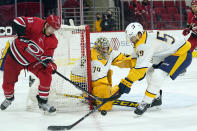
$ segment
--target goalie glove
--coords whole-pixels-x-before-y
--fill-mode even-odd
[[[120,94],[127,93],[127,95],[130,91],[130,87],[131,87],[133,82],[131,81],[127,78],[123,79],[122,78],[118,86],[119,88],[119,92]]]

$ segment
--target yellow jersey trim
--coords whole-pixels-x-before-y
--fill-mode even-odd
[[[171,77],[179,67],[180,67],[187,57],[187,52],[183,55],[179,56],[179,57],[176,62],[169,74],[170,74]]]
[[[176,53],[172,54],[174,56],[179,56],[184,54],[188,52],[191,48],[191,43],[189,41],[185,41],[187,42],[177,50]]]
[[[156,97],[156,94],[151,93],[146,90],[145,95],[149,97],[154,98]]]
[[[4,50],[3,51],[2,57],[0,58],[4,58],[7,53],[8,49],[10,46],[10,44],[8,40],[6,43],[6,46]],[[2,65],[3,61],[3,59],[0,60],[0,65]]]
[[[147,36],[147,32],[145,30],[142,36],[139,41],[135,44],[135,48],[137,48],[139,45],[147,43],[146,42]]]
[[[140,68],[135,69],[137,68],[134,68],[130,69],[129,75],[127,77],[130,81],[134,82],[138,80],[142,80],[145,76],[146,72],[148,68],[142,68],[138,69]]]

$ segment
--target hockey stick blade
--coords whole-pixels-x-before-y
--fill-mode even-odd
[[[63,130],[69,130],[82,121],[87,117],[93,113],[106,103],[108,101],[106,101],[96,107],[87,114],[81,118],[71,125],[67,126],[48,126],[48,130],[56,131]]]
[[[59,131],[64,130],[70,130],[72,127],[72,125],[68,126],[48,126],[48,130],[54,131],[58,131],[61,130]]]
[[[122,106],[128,107],[132,107],[136,108],[138,106],[138,102],[134,101],[130,101],[117,99],[115,100],[113,100],[113,105]],[[82,100],[95,100],[95,99],[87,97],[74,95],[68,94],[60,94],[62,93],[58,94],[57,92],[58,95],[62,95],[69,98],[74,98]]]
[[[89,112],[84,116],[72,124],[68,126],[48,126],[48,130],[52,130],[54,131],[57,130],[55,131],[60,130],[66,130],[64,129],[69,130],[78,124],[86,118],[97,110],[107,102],[109,101],[105,101],[99,105]],[[118,93],[117,91],[115,94],[110,97],[119,96],[121,95],[117,95]]]

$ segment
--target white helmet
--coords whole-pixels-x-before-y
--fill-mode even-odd
[[[128,40],[132,39],[131,38],[131,37],[136,36],[137,36],[139,32],[143,34],[144,30],[143,31],[143,27],[140,23],[136,22],[133,22],[135,23],[130,23],[126,28],[125,32]]]

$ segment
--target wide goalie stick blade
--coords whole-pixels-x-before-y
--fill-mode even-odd
[[[59,126],[55,125],[57,126],[48,126],[48,130],[54,131],[61,130],[70,130],[72,127],[72,125],[68,126]]]

